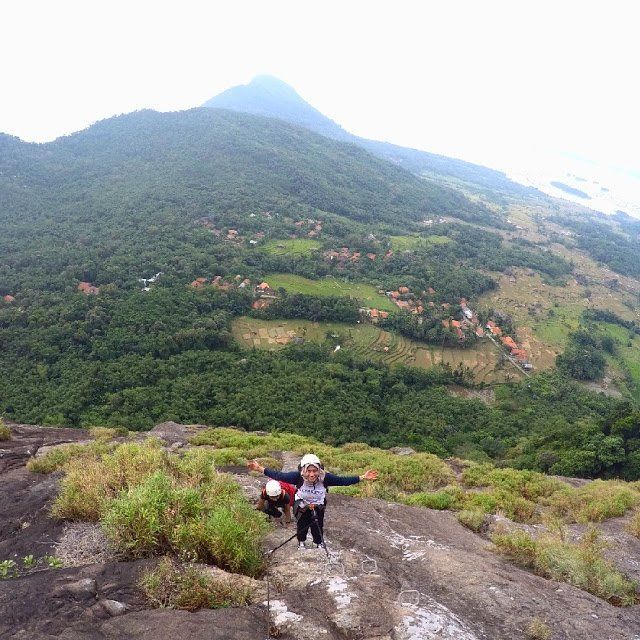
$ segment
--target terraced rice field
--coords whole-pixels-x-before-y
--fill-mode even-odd
[[[360,358],[383,362],[391,366],[400,365],[428,368],[443,362],[448,363],[455,368],[461,363],[470,368],[477,382],[496,383],[518,378],[522,375],[509,364],[500,364],[500,352],[488,341],[483,341],[471,349],[438,348],[414,341],[394,333],[384,331],[371,324],[350,325],[335,323],[318,323],[302,320],[271,321],[242,317],[233,321],[232,330],[235,339],[244,347],[275,350],[300,338],[318,342],[326,340],[327,333],[341,337],[337,340],[341,347]]]

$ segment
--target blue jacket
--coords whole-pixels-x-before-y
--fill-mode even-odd
[[[297,487],[301,484],[303,479],[299,471],[283,472],[267,468],[264,468],[264,474],[269,477],[276,480],[287,482]],[[340,476],[325,471],[324,482],[324,487],[337,486],[348,486],[358,483],[360,480],[359,476]]]

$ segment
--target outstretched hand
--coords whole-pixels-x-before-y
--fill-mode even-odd
[[[251,470],[256,471],[261,473],[264,472],[264,467],[257,462],[258,461],[254,459],[247,462],[247,467]]]
[[[378,477],[378,471],[374,470],[368,470],[363,474],[362,479],[367,480],[376,480]]]

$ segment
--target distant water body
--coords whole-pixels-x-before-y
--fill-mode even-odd
[[[527,186],[532,186],[549,195],[568,200],[607,214],[613,214],[620,210],[636,218],[640,218],[640,175],[630,170],[619,167],[610,167],[593,161],[561,154],[525,158],[518,163],[518,168],[514,168],[516,161],[511,161],[511,168],[502,168],[512,180]]]

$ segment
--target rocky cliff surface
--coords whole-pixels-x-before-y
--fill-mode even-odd
[[[245,607],[195,612],[150,609],[135,583],[141,571],[157,561],[120,562],[109,554],[95,525],[64,523],[50,517],[48,508],[57,491],[57,476],[29,473],[24,464],[43,447],[86,440],[86,431],[12,425],[13,439],[0,443],[0,561],[27,556],[56,556],[65,559],[65,568],[46,568],[0,582],[0,638],[95,639],[161,640],[168,638],[255,640],[271,637],[301,640],[306,638],[392,640],[489,640],[546,637],[556,640],[640,640],[640,605],[621,609],[574,587],[541,578],[494,554],[490,540],[463,527],[450,512],[405,506],[374,499],[357,499],[331,494],[325,524],[328,553],[321,549],[297,550],[293,540],[270,556],[269,571],[257,581],[244,578],[253,588],[252,604]],[[640,579],[640,541],[622,533],[622,523],[611,519],[602,530],[609,540],[620,545],[614,560],[631,578]],[[174,450],[184,447],[189,433],[183,426],[167,423],[153,430]],[[256,497],[263,478],[247,474],[243,468],[230,468],[249,496]],[[265,553],[288,538],[294,531],[277,525],[264,542]],[[532,622],[545,624],[551,635],[532,635]],[[283,453],[285,469],[295,463],[294,456]]]

